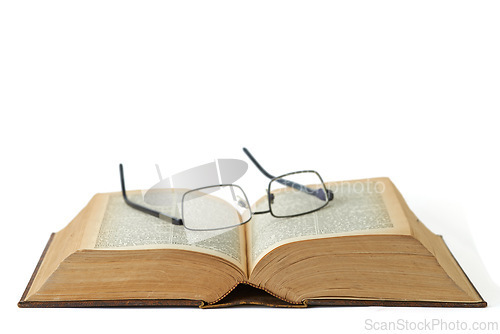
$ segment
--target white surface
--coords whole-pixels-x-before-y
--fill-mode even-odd
[[[0,129],[2,160],[0,166],[2,242],[2,327],[15,326],[26,332],[61,333],[71,328],[73,333],[112,332],[260,331],[265,328],[278,330],[365,331],[365,320],[382,321],[440,319],[444,321],[499,321],[499,205],[500,201],[498,120],[500,83],[499,4],[494,1],[351,1],[337,4],[327,1],[184,1],[180,2],[108,1],[5,1],[0,4]],[[62,229],[96,192],[119,191],[117,163],[160,162],[170,174],[220,158],[245,158],[240,147],[247,146],[270,172],[279,173],[308,168],[317,169],[326,180],[341,180],[389,175],[416,214],[433,231],[442,235],[464,269],[490,306],[484,309],[322,308],[299,310],[236,308],[220,310],[173,309],[20,309],[16,306],[50,233]],[[246,189],[257,189],[251,201],[262,195],[266,180],[252,167],[239,184]]]

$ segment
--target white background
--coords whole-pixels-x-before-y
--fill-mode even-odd
[[[1,327],[15,326],[26,332],[152,332],[173,333],[201,331],[259,332],[265,329],[284,330],[365,331],[365,320],[382,321],[440,319],[447,321],[499,321],[499,190],[500,32],[500,5],[495,1],[222,1],[87,1],[2,1],[0,5],[0,110],[1,114],[0,221],[2,227],[1,258]],[[166,175],[221,158],[245,159],[240,147],[247,146],[272,173],[314,168],[330,181],[389,175],[419,218],[435,233],[441,234],[476,287],[489,304],[487,309],[323,308],[296,310],[243,307],[219,310],[177,309],[17,309],[17,304],[51,232],[60,231],[96,192],[119,191],[117,163],[161,162]],[[240,186],[265,185],[265,179],[251,166]]]

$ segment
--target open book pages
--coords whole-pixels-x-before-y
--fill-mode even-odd
[[[228,229],[212,231],[193,231],[177,225],[172,224],[129,207],[125,203],[121,193],[112,193],[109,197],[95,245],[95,249],[119,249],[170,248],[183,249],[209,253],[226,259],[234,263],[241,268],[246,269],[244,232],[242,226]],[[167,203],[162,207],[154,206],[162,212],[175,213],[176,209],[174,201]],[[151,207],[153,206],[144,203],[143,197],[140,192],[132,192],[128,197],[133,201]],[[219,202],[210,201],[210,196],[206,196],[206,205],[215,211]]]
[[[276,218],[269,214],[255,215],[247,227],[247,241],[249,265],[250,272],[260,259],[272,250],[284,244],[302,240],[364,234],[409,234],[409,226],[399,201],[396,196],[394,185],[386,178],[373,179],[326,183],[327,188],[334,192],[334,200],[325,207],[313,213],[290,218]],[[256,204],[254,210],[259,211],[268,209],[267,197],[263,197]],[[276,206],[283,202],[276,201]],[[288,205],[294,201],[287,201]],[[302,205],[298,201],[295,205]]]
[[[208,253],[227,259],[249,274],[260,259],[272,250],[284,244],[302,240],[364,234],[409,234],[409,227],[400,203],[395,194],[394,185],[387,179],[381,178],[333,183],[327,183],[327,187],[334,192],[336,198],[325,207],[313,213],[291,218],[275,218],[271,214],[255,215],[249,223],[241,227],[212,231],[192,231],[181,226],[177,226],[131,208],[126,205],[120,193],[110,194],[97,237],[95,245],[95,249],[129,249],[176,248]],[[153,207],[162,212],[179,215],[178,199],[171,195],[172,201],[163,201],[163,207]],[[219,210],[221,202],[205,195],[205,210]],[[129,194],[131,200],[152,207],[143,200],[142,192],[136,191]],[[254,210],[268,210],[267,197],[263,197],[254,206]],[[294,204],[293,200],[287,201],[287,205],[301,205],[300,201]]]

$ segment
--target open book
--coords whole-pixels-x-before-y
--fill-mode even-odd
[[[465,307],[485,307],[486,303],[472,285],[440,237],[429,231],[410,210],[399,192],[388,178],[325,183],[327,187],[335,193],[335,200],[319,211],[294,218],[275,218],[270,215],[256,215],[247,224],[220,231],[193,231],[171,224],[128,207],[119,193],[97,194],[67,227],[52,236],[18,306],[22,307],[195,305],[209,307],[243,304],[257,304],[275,306],[342,305],[460,306]],[[142,199],[142,192],[130,192],[129,197],[139,203]],[[253,206],[257,210],[267,204],[262,198]]]

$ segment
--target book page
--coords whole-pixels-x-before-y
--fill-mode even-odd
[[[221,257],[235,264],[246,272],[246,260],[244,230],[242,226],[214,231],[190,231],[183,226],[179,226],[144,213],[128,206],[124,201],[121,193],[113,193],[109,195],[109,199],[95,244],[95,249],[139,249],[168,248],[183,249],[206,253]],[[139,191],[127,193],[130,200],[134,202],[161,212],[179,217],[178,203],[175,198],[169,203],[165,203],[160,207],[144,203],[143,196]],[[212,209],[218,209],[208,195],[206,204]]]
[[[327,204],[327,206],[315,212],[291,218],[276,218],[269,214],[254,215],[247,226],[249,271],[251,271],[263,256],[283,244],[302,240],[350,235],[383,233],[394,234],[409,234],[409,225],[395,195],[393,186],[389,179],[382,178],[332,183],[325,184],[334,194],[334,200]],[[256,203],[254,211],[264,211],[269,208],[266,195]],[[302,194],[296,198],[303,198]],[[292,191],[289,196],[294,196]]]

